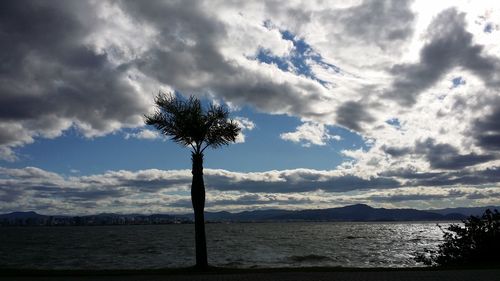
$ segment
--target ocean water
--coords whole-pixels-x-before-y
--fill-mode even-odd
[[[210,265],[232,267],[288,267],[311,266],[378,267],[406,267],[423,266],[414,261],[415,253],[426,248],[436,248],[442,240],[442,232],[435,222],[387,223],[255,223],[207,224],[207,244]],[[80,269],[140,269],[190,266],[194,264],[194,225],[129,225],[125,226],[41,227],[10,227],[0,228],[0,268]],[[450,223],[439,223],[443,227],[447,227]]]

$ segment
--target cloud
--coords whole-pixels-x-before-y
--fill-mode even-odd
[[[337,110],[337,120],[338,124],[343,126],[349,129],[359,132],[363,132],[360,122],[372,122],[376,120],[369,114],[364,106],[357,102],[352,101],[348,101],[340,106]]]
[[[381,148],[384,152],[393,157],[400,157],[405,156],[411,153],[412,150],[410,148],[406,147],[398,148],[400,147],[388,147],[387,145],[383,145]]]
[[[401,185],[422,186],[480,185],[497,183],[500,106],[498,102],[500,33],[484,32],[486,25],[498,26],[497,17],[483,14],[497,11],[493,4],[441,3],[421,9],[422,3],[365,0],[349,2],[278,1],[266,2],[174,2],[152,1],[145,4],[132,1],[61,1],[49,2],[13,1],[0,3],[0,42],[5,49],[0,55],[0,158],[16,161],[15,149],[35,142],[40,138],[57,138],[71,127],[88,139],[123,130],[126,138],[154,138],[158,135],[143,127],[143,114],[152,109],[152,93],[164,89],[213,98],[236,108],[248,106],[264,114],[282,114],[299,118],[304,122],[293,131],[280,134],[283,139],[306,145],[325,145],[336,137],[327,132],[330,126],[341,126],[359,135],[367,142],[365,150],[354,150],[344,147],[342,153],[350,158],[334,171],[273,171],[251,174],[207,169],[207,182],[213,190],[286,193],[323,191],[337,193],[359,190],[400,188]],[[48,198],[57,187],[69,198],[81,200],[111,196],[102,186],[113,189],[119,201],[139,190],[149,195],[189,185],[189,170],[166,175],[161,172],[136,172],[116,171],[93,176],[69,178],[41,175],[39,180],[19,178],[30,192],[45,196],[44,206],[55,206]],[[13,191],[8,184],[18,176],[12,176],[2,188],[1,199],[17,200],[24,189]],[[246,134],[256,126],[249,118],[237,117]],[[264,49],[267,56],[289,62],[289,68],[280,67],[276,61],[259,59]],[[242,143],[246,137],[242,133],[238,139]],[[460,82],[459,88],[450,86]]]
[[[78,2],[56,1],[50,2],[16,1],[1,3],[1,26],[0,41],[4,49],[0,57],[1,66],[0,71],[0,103],[3,107],[0,111],[0,143],[5,158],[13,158],[10,148],[32,143],[36,137],[54,138],[60,136],[62,132],[72,126],[76,126],[87,137],[103,135],[114,131],[122,127],[135,127],[142,123],[142,114],[147,110],[147,106],[133,82],[128,71],[112,63],[108,52],[99,52],[85,41],[101,21],[97,15],[96,8],[89,2]]]
[[[327,141],[332,140],[339,140],[342,138],[337,135],[333,135],[329,134],[328,130],[325,125],[312,122],[306,122],[299,126],[298,126],[294,132],[281,133],[280,138],[284,140],[289,141],[296,143],[302,143],[302,146],[309,147],[313,145],[323,146],[327,144]]]
[[[100,136],[127,127],[142,127],[141,115],[150,109],[151,97],[147,95],[161,87],[167,87],[189,94],[209,93],[234,105],[251,105],[262,111],[273,114],[286,114],[315,120],[321,123],[332,123],[336,103],[350,105],[331,97],[329,90],[315,80],[296,73],[285,72],[271,65],[263,64],[249,58],[261,49],[267,49],[278,55],[286,57],[297,51],[298,42],[306,43],[308,32],[298,29],[295,21],[298,13],[304,11],[304,26],[314,25],[313,18],[318,18],[326,31],[330,25],[342,26],[342,31],[349,35],[350,41],[338,46],[352,46],[353,39],[364,40],[385,48],[401,45],[393,43],[411,36],[413,15],[408,2],[396,4],[368,1],[349,7],[331,7],[327,5],[315,10],[309,4],[290,5],[282,15],[271,3],[245,6],[217,3],[209,10],[204,2],[183,3],[154,1],[141,6],[132,1],[68,3],[62,1],[50,3],[30,3],[23,8],[13,3],[3,4],[5,31],[1,40],[7,44],[9,52],[2,57],[3,65],[12,65],[15,60],[24,62],[2,74],[2,104],[6,105],[1,117],[5,120],[2,139],[4,158],[11,157],[5,147],[21,146],[33,142],[36,137],[56,137],[71,126],[75,126],[88,137]],[[318,62],[310,59],[302,62],[313,71],[319,71]],[[294,43],[283,37],[283,30],[289,30],[299,41]],[[277,28],[266,28],[262,22],[276,18]],[[23,29],[22,24],[28,17],[37,29]],[[320,43],[309,47],[308,52],[313,53],[324,50]],[[333,83],[347,86],[340,73]],[[359,121],[371,121],[370,117],[357,116]],[[323,56],[322,66],[328,64],[329,58]],[[37,35],[42,33],[50,33],[50,38]],[[333,38],[341,38],[336,34],[327,34]],[[67,69],[60,75],[58,69]],[[326,17],[330,13],[339,17]],[[30,89],[22,85],[34,85]],[[350,123],[341,123],[354,128]],[[349,116],[338,119],[348,120]],[[221,11],[216,16],[214,10]],[[346,90],[338,88],[339,93]]]
[[[306,169],[245,173],[231,172],[223,170],[211,170],[207,169],[205,173],[207,187],[223,191],[238,190],[238,191],[257,192],[286,193],[322,190],[328,192],[342,192],[354,190],[376,188],[393,188],[399,186],[399,182],[393,179],[381,177],[364,179],[353,175],[346,175],[340,174],[336,171],[321,171]]]
[[[283,196],[272,194],[257,194],[247,193],[242,195],[237,194],[230,196],[224,195],[217,199],[208,200],[206,203],[207,208],[221,208],[233,207],[246,209],[247,207],[254,208],[275,208],[280,205],[290,206],[315,203],[308,196]],[[187,208],[191,208],[192,204],[190,199],[181,199],[170,204],[172,205],[170,206]]]
[[[207,209],[212,211],[229,210],[235,211],[240,210],[266,208],[325,208],[357,203],[365,203],[375,206],[414,206],[443,207],[443,204],[455,205],[460,202],[470,205],[500,204],[496,195],[500,192],[497,183],[500,182],[499,169],[495,168],[487,172],[471,173],[458,180],[459,173],[453,172],[421,176],[405,174],[401,172],[374,178],[362,179],[352,175],[340,174],[336,171],[323,171],[303,169],[250,173],[234,172],[223,170],[205,169],[205,179],[207,190]],[[33,167],[27,167],[20,169],[0,168],[0,212],[8,212],[16,210],[34,210],[52,214],[77,214],[107,212],[143,213],[148,212],[191,212],[189,187],[191,182],[191,174],[189,170],[169,170],[109,171],[102,174],[79,176],[66,176]],[[481,183],[476,186],[470,186],[470,180]],[[469,177],[476,177],[484,179],[480,181]],[[436,182],[442,186],[436,188]]]
[[[350,69],[359,69],[365,67],[379,67],[382,62],[390,57],[398,56],[413,35],[416,16],[411,8],[413,1],[376,1],[366,0],[362,1],[320,3],[312,2],[299,2],[286,5],[281,1],[268,2],[265,8],[268,12],[270,17],[277,25],[289,27],[293,32],[298,33],[308,42],[315,47],[317,51],[326,57],[335,58],[341,66],[345,66]]]
[[[489,56],[484,54],[482,46],[474,43],[474,35],[466,30],[465,13],[460,13],[454,8],[450,8],[440,13],[429,26],[427,33],[427,42],[420,51],[420,57],[419,62],[415,63],[398,64],[392,67],[391,71],[395,77],[392,88],[387,95],[395,99],[402,104],[407,106],[415,104],[416,96],[440,80],[444,75],[455,67],[462,67],[470,71],[482,79],[485,83],[493,86],[498,85],[499,81],[497,73],[499,69],[499,62],[498,58]]]
[[[500,170],[499,166],[492,165],[488,165],[488,167],[484,169],[478,169],[474,167],[466,169],[435,172],[420,172],[414,169],[400,169],[381,173],[381,176],[398,179],[402,182],[402,186],[425,186],[429,187],[450,186],[482,186],[486,185],[497,186],[500,181]]]
[[[152,194],[170,189],[185,189],[190,187],[192,174],[190,170],[174,170],[166,171],[153,169],[134,171],[109,171],[102,174],[68,177],[33,167],[28,167],[21,169],[0,168],[0,186],[10,195],[4,198],[13,198],[13,189],[17,192],[36,192],[38,197],[48,198],[52,197],[70,200],[82,200],[86,201],[99,200],[106,197],[118,198],[132,194],[147,193]],[[223,170],[205,169],[204,173],[206,185],[209,190],[224,191],[275,193],[283,193],[304,192],[322,190],[326,192],[342,192],[354,190],[376,188],[394,188],[399,186],[398,181],[388,178],[374,178],[364,179],[349,175],[343,175],[333,171],[322,171],[303,169],[249,173],[233,172]]]
[[[475,120],[474,125],[475,137],[478,145],[485,148],[490,150],[497,151],[500,149],[500,102],[495,102],[497,103],[493,103],[495,107],[491,113],[481,118],[482,119]]]
[[[418,143],[417,142],[415,152],[418,153],[424,154],[432,168],[443,169],[461,169],[465,167],[471,166],[490,161],[496,158],[492,155],[479,155],[474,153],[464,154],[459,154],[459,150],[448,144],[436,144],[434,139],[429,139]]]
[[[156,131],[151,130],[147,129],[142,129],[135,133],[126,133],[125,135],[125,139],[133,138],[140,139],[147,139],[152,140],[161,138],[161,135]]]
[[[453,189],[449,190],[436,190],[430,191],[422,190],[410,191],[407,189],[403,193],[400,189],[398,192],[375,194],[377,195],[369,195],[366,199],[371,201],[378,202],[393,202],[416,201],[427,201],[432,200],[436,201],[443,200],[448,200],[453,199],[459,197],[463,197],[467,194],[465,192],[459,191]]]
[[[499,167],[493,166],[484,170],[476,171],[467,171],[453,172],[441,174],[428,178],[415,181],[413,181],[412,185],[427,186],[436,186],[459,185],[470,185],[493,184],[497,184],[500,180],[500,171]]]
[[[241,42],[233,41],[229,34],[238,33],[254,24],[242,18],[229,22],[227,17],[214,16],[203,2],[182,3],[153,1],[143,6],[132,1],[112,2],[73,2],[57,1],[48,3],[40,2],[2,3],[2,32],[0,40],[6,51],[1,55],[2,67],[0,73],[2,110],[0,116],[2,156],[15,160],[10,149],[32,143],[37,137],[54,138],[72,126],[88,137],[102,136],[120,129],[142,127],[142,114],[151,110],[151,94],[164,86],[188,94],[211,93],[234,105],[250,105],[269,113],[282,113],[300,116],[316,115],[314,102],[324,95],[325,89],[316,81],[251,61],[247,56],[264,46],[284,52],[290,49],[290,43],[274,30],[268,30],[263,26],[253,26],[248,38]]]
[[[389,44],[394,44],[395,42],[402,41],[411,37],[413,30],[413,21],[415,16],[410,7],[412,0],[408,1],[363,1],[360,5],[343,9],[339,11],[340,19],[337,19],[342,23],[348,34],[359,39],[364,41],[369,44],[379,44],[382,48]],[[382,30],[378,29],[382,26],[387,27]]]
[[[244,131],[249,131],[253,130],[256,126],[254,122],[249,119],[245,117],[235,117],[234,119],[235,121],[241,129],[236,139],[236,143],[244,143],[245,141],[246,135],[245,137]]]

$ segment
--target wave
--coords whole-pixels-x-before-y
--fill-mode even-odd
[[[346,236],[345,238],[350,240],[355,239],[364,239],[367,237],[361,236],[356,236],[348,235],[350,236]]]
[[[311,254],[309,255],[291,256],[288,259],[295,262],[313,262],[326,261],[330,261],[333,259],[331,258],[326,256]]]
[[[243,267],[245,264],[241,262],[237,261],[234,261],[226,263],[222,266],[229,267]]]

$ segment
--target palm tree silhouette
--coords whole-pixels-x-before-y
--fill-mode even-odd
[[[223,106],[210,104],[207,108],[203,108],[199,99],[191,95],[187,100],[171,94],[159,93],[155,98],[156,112],[150,115],[145,115],[145,124],[152,125],[163,134],[170,137],[174,141],[185,147],[191,147],[192,171],[191,200],[194,211],[195,227],[196,267],[202,269],[208,267],[204,218],[205,196],[205,189],[203,177],[203,153],[207,147],[217,148],[235,141],[240,129],[235,121],[228,118],[229,114],[228,110]]]

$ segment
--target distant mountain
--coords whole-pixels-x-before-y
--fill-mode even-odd
[[[32,211],[27,211],[29,212],[13,212],[6,214],[0,214],[0,220],[3,219],[36,219],[46,217],[44,216]]]
[[[160,214],[144,215],[146,214],[125,214],[103,213],[94,215],[76,216],[66,216],[62,215],[50,216],[37,214],[36,212],[14,212],[12,213],[0,215],[0,226],[69,226],[92,225],[127,225],[136,224],[140,225],[147,224],[163,224],[186,223],[191,223],[192,220],[183,216]]]
[[[364,204],[358,204],[342,207],[323,209],[291,210],[271,209],[265,210],[245,211],[237,213],[223,212],[205,212],[205,219],[210,222],[267,222],[290,221],[423,221],[428,220],[432,221],[445,220],[461,220],[471,215],[481,215],[487,208],[500,210],[500,207],[491,206],[483,207],[437,209],[433,210],[398,209],[374,208]],[[12,212],[12,213],[0,215],[0,225],[96,225],[151,224],[188,223],[194,219],[192,214],[179,215],[157,214],[148,215],[142,214],[123,214],[103,213],[95,215],[77,216],[47,216],[38,214],[34,212]]]
[[[287,210],[267,210],[249,211],[238,213],[225,213],[221,216],[218,215],[221,213],[207,213],[206,220],[223,221],[315,221],[406,221],[429,220],[447,220],[450,219],[441,214],[413,209],[396,209],[374,208],[364,204],[358,204],[339,208],[319,209],[313,209],[293,211]],[[453,217],[453,219],[460,219],[466,216]]]
[[[266,210],[244,211],[239,213],[221,212],[205,212],[205,219],[209,221],[259,221],[276,220],[277,217],[292,214],[296,212],[291,210],[271,209]]]
[[[451,208],[439,209],[435,209],[427,210],[434,213],[445,215],[456,214],[461,214],[467,216],[479,216],[483,214],[486,209],[495,210],[495,209],[499,211],[500,211],[500,206],[488,206],[484,207],[465,207]]]
[[[297,219],[300,220],[315,220],[338,221],[404,221],[427,220],[438,220],[443,219],[441,215],[425,211],[421,211],[413,209],[395,209],[375,208],[363,204],[320,210],[305,210],[282,217],[293,220]]]
[[[249,211],[237,213],[220,212],[214,213],[206,212],[206,219],[216,221],[319,221],[406,221],[429,220],[461,220],[471,215],[482,215],[486,209],[496,209],[500,210],[500,207],[490,206],[484,207],[456,208],[433,210],[399,209],[374,208],[364,204],[357,204],[343,207],[323,209],[314,209],[291,211],[293,210],[276,210],[278,209]]]

